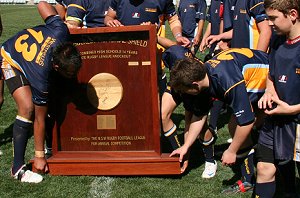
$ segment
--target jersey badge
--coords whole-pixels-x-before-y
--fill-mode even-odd
[[[287,81],[287,76],[283,75],[279,76],[279,82],[284,83],[288,82]]]
[[[134,12],[136,13],[132,13],[132,18],[140,18],[140,13]]]

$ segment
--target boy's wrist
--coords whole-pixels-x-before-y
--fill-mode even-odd
[[[178,33],[176,34],[175,35],[176,40],[178,37],[182,37],[182,34],[181,33]]]
[[[46,157],[45,156],[45,152],[43,151],[35,151],[35,157],[42,158]]]

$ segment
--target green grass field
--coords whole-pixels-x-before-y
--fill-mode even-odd
[[[13,197],[73,197],[77,198],[89,197],[114,198],[135,197],[144,198],[148,197],[165,198],[189,197],[194,198],[202,198],[206,197],[213,198],[221,198],[226,196],[220,193],[226,184],[237,179],[232,169],[228,167],[223,167],[220,163],[220,157],[222,152],[227,146],[226,141],[228,137],[226,126],[227,115],[220,119],[219,139],[215,148],[218,162],[218,168],[217,175],[211,179],[202,179],[201,175],[204,168],[204,160],[202,151],[198,142],[193,146],[191,155],[190,166],[187,172],[180,176],[121,177],[69,176],[57,176],[45,175],[43,183],[37,184],[20,183],[10,177],[10,169],[12,161],[12,127],[16,114],[16,109],[14,101],[9,94],[7,89],[5,89],[5,101],[0,113],[0,149],[4,152],[0,159],[0,198]],[[38,14],[35,6],[15,5],[0,5],[0,9],[4,30],[0,41],[1,43],[22,29],[44,23]],[[182,133],[184,126],[184,109],[180,106],[174,114],[173,118],[179,128],[178,132]],[[33,156],[33,138],[31,134],[27,147],[26,160],[29,161]],[[227,196],[228,197],[251,197],[251,193],[244,193],[246,194]],[[162,145],[162,149],[167,149],[167,145]]]

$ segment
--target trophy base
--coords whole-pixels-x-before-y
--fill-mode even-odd
[[[147,157],[147,152],[131,152],[124,154],[124,152],[58,152],[58,153],[47,159],[49,170],[49,175],[89,175],[108,176],[151,175],[180,175],[180,165],[179,161],[177,157],[169,157],[169,154],[164,153],[157,156],[150,154],[149,153]],[[30,162],[33,163],[33,160]]]

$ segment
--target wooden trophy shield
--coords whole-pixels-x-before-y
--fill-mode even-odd
[[[180,174],[180,165],[177,158],[171,158],[165,153],[161,153],[160,142],[160,130],[156,54],[156,30],[154,25],[150,26],[130,26],[115,28],[92,28],[75,30],[71,32],[73,42],[80,52],[82,60],[82,66],[76,80],[63,81],[58,83],[54,91],[55,95],[53,100],[55,124],[53,131],[53,155],[48,160],[50,174],[57,175],[155,175]]]

